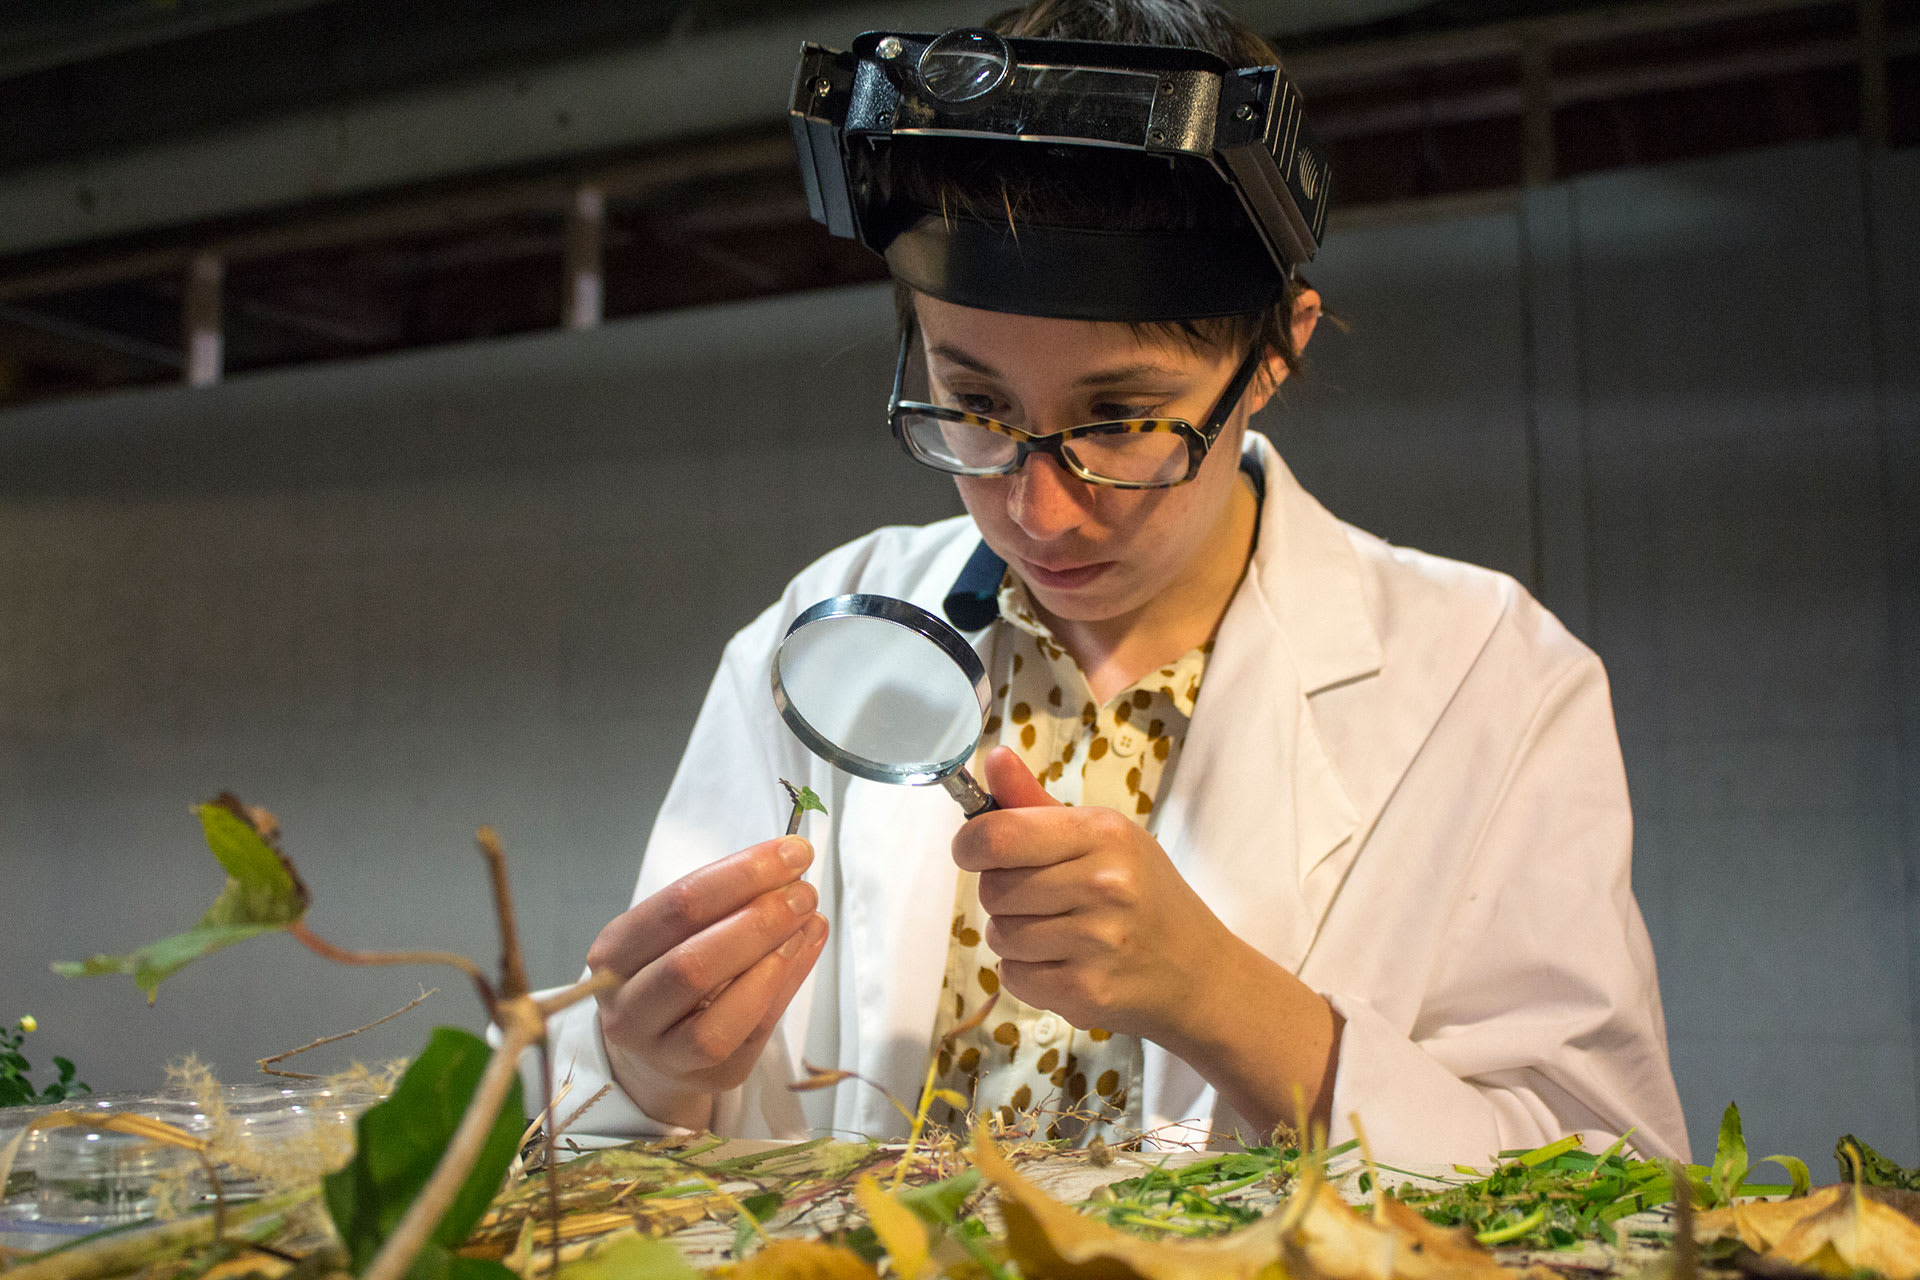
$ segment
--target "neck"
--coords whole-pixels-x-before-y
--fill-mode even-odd
[[[1066,621],[1040,609],[1042,619],[1085,674],[1093,699],[1102,704],[1155,669],[1167,665],[1214,636],[1250,560],[1260,506],[1247,481],[1239,479],[1210,537],[1202,545],[1188,569],[1174,584],[1137,610],[1111,618],[1092,621]]]

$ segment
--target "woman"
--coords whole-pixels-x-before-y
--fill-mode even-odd
[[[634,906],[606,926],[587,958],[625,983],[556,1027],[556,1059],[587,1091],[613,1084],[580,1127],[615,1134],[682,1128],[789,1137],[828,1127],[883,1136],[901,1127],[887,1100],[858,1082],[815,1094],[787,1090],[806,1063],[855,1072],[911,1098],[929,1061],[972,1107],[1059,1137],[1177,1140],[1261,1135],[1304,1114],[1343,1138],[1358,1116],[1383,1160],[1462,1162],[1580,1130],[1601,1141],[1631,1129],[1643,1151],[1685,1155],[1651,952],[1628,882],[1632,823],[1600,662],[1509,578],[1385,545],[1326,514],[1246,421],[1278,392],[1313,332],[1320,306],[1216,174],[1113,151],[959,139],[905,139],[875,153],[862,236],[887,255],[900,290],[903,334],[892,419],[909,453],[955,476],[968,516],[917,529],[885,529],[823,557],[729,645],[644,858]],[[1003,808],[967,823],[944,793],[852,781],[811,757],[784,731],[765,691],[768,660],[788,622],[813,601],[855,590],[946,609],[983,655],[997,698],[977,768]],[[1203,49],[1237,68],[1278,64],[1270,47],[1204,0],[1041,0],[992,24],[1004,36]],[[774,778],[805,779],[827,802],[812,838],[763,839],[784,817]]]

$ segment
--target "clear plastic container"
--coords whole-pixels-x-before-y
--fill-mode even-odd
[[[0,1219],[53,1227],[64,1223],[97,1227],[149,1218],[165,1208],[186,1209],[211,1201],[214,1187],[201,1154],[187,1148],[104,1127],[115,1114],[135,1114],[156,1119],[210,1143],[223,1196],[244,1199],[276,1186],[306,1181],[343,1164],[353,1153],[356,1118],[380,1097],[365,1090],[304,1084],[220,1086],[211,1091],[168,1090],[155,1095],[107,1095],[77,1100],[62,1107],[100,1123],[31,1130],[22,1141],[0,1205]],[[15,1131],[55,1108],[35,1108],[32,1114],[6,1113],[4,1123]],[[0,1130],[0,1147],[13,1136]]]

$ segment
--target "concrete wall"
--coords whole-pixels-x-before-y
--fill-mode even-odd
[[[351,945],[446,945],[489,957],[492,934],[470,829],[495,823],[515,858],[524,933],[537,980],[569,977],[597,927],[626,902],[636,854],[720,645],[800,563],[877,521],[930,518],[956,509],[944,485],[898,456],[879,425],[890,352],[885,291],[866,289],[237,381],[205,393],[169,391],[47,406],[0,416],[0,1017],[31,1009],[46,1028],[29,1047],[74,1056],[99,1087],[139,1087],[188,1048],[240,1079],[255,1058],[380,1015],[428,980],[445,988],[432,1007],[336,1050],[319,1065],[409,1051],[432,1020],[475,1021],[473,997],[429,971],[340,972],[278,938],[251,943],[173,979],[150,1010],[125,980],[60,983],[44,962],[154,937],[195,917],[218,885],[185,806],[225,786],[276,810],[316,894],[315,928]],[[1507,204],[1337,232],[1312,275],[1352,327],[1316,341],[1317,370],[1263,424],[1335,512],[1399,541],[1498,566],[1525,580],[1608,660],[1639,818],[1638,887],[1660,955],[1675,1062],[1699,1150],[1728,1099],[1741,1101],[1756,1151],[1795,1151],[1825,1169],[1832,1139],[1851,1129],[1909,1164],[1920,1157],[1914,1037],[1920,1017],[1920,581],[1920,374],[1914,349],[1920,258],[1903,228],[1920,213],[1920,157],[1897,154],[1868,172],[1844,142],[1587,179]]]

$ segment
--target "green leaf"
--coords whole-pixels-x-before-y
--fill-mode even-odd
[[[1713,1203],[1708,1207],[1718,1207],[1732,1204],[1749,1168],[1749,1159],[1737,1105],[1730,1103],[1723,1115],[1715,1155],[1708,1174],[1708,1183]]]
[[[322,1179],[328,1209],[351,1257],[354,1272],[363,1271],[429,1179],[460,1122],[491,1054],[485,1042],[463,1029],[437,1027],[424,1053],[412,1064],[389,1099],[364,1113],[358,1122],[358,1148],[352,1163]],[[499,1190],[525,1124],[520,1081],[516,1077],[478,1159],[432,1237],[446,1251],[466,1240]],[[470,1261],[449,1256],[447,1280],[487,1280],[482,1275],[467,1275],[459,1264]],[[419,1267],[440,1265],[422,1259],[413,1280],[439,1280]]]
[[[968,1169],[960,1174],[925,1186],[901,1189],[893,1193],[896,1199],[911,1210],[931,1227],[952,1227],[962,1206],[979,1184],[981,1175],[978,1169]]]
[[[802,786],[798,790],[795,799],[796,807],[803,811],[816,811],[824,814],[828,812],[824,804],[815,792],[809,787]]]
[[[195,808],[211,850],[229,875],[224,888],[212,906],[190,930],[160,940],[123,955],[98,954],[83,962],[55,962],[52,971],[67,977],[130,973],[151,1004],[156,998],[159,983],[195,959],[260,934],[285,928],[301,919],[308,907],[308,893],[288,862],[253,827],[230,796]]]
[[[1764,1157],[1760,1163],[1776,1163],[1787,1169],[1791,1179],[1791,1186],[1788,1192],[1789,1198],[1797,1198],[1809,1194],[1811,1187],[1810,1170],[1804,1161],[1795,1156],[1775,1154]],[[1759,1194],[1758,1188],[1749,1189],[1748,1194]]]
[[[1839,1165],[1841,1181],[1855,1182],[1854,1155],[1857,1151],[1860,1168],[1856,1179],[1864,1185],[1920,1191],[1920,1167],[1909,1169],[1897,1164],[1851,1134],[1842,1136],[1836,1144],[1835,1155]]]
[[[784,1205],[784,1197],[778,1191],[763,1191],[743,1198],[740,1202],[746,1213],[737,1217],[731,1248],[733,1256],[737,1259],[745,1257],[753,1243],[762,1234],[759,1224],[763,1223]]]
[[[663,1240],[632,1234],[619,1237],[609,1244],[573,1261],[563,1263],[558,1274],[559,1280],[700,1280],[701,1273],[691,1266],[673,1245]]]
[[[429,1241],[421,1248],[408,1272],[408,1280],[521,1280],[513,1271],[496,1261],[461,1257],[437,1241]]]
[[[1518,1161],[1523,1167],[1532,1168],[1580,1148],[1582,1139],[1580,1134],[1570,1134],[1550,1144],[1529,1151],[1519,1156]]]

